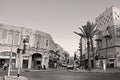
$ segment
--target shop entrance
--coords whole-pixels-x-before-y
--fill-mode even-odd
[[[114,60],[112,58],[109,62],[110,68],[114,68]]]
[[[32,68],[37,69],[41,69],[42,68],[41,64],[42,60],[42,55],[38,53],[36,53],[32,55]]]

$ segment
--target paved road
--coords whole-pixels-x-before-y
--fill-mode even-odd
[[[58,71],[52,70],[54,71],[37,71],[25,72],[21,72],[21,75],[23,75],[29,78],[27,79],[29,80],[120,80],[120,73],[83,73],[77,72],[63,71]],[[16,72],[12,72],[12,75],[16,75]],[[3,74],[0,73],[1,77]]]

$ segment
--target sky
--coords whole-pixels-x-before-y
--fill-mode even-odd
[[[64,50],[68,51],[71,56],[74,54],[79,47],[79,41],[80,37],[77,35],[73,33],[73,31],[80,32],[79,27],[86,24],[87,21],[94,22],[95,22],[95,18],[101,14],[105,9],[110,7],[113,5],[119,8],[120,8],[120,0],[0,0],[0,23],[17,26],[25,27],[30,28],[36,30],[36,29],[46,33],[50,34],[55,42],[56,43],[60,45]]]

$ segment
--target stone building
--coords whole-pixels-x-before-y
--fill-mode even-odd
[[[106,64],[107,68],[111,68],[120,67],[120,36],[119,38],[120,34],[119,35],[120,31],[120,9],[113,6],[107,9],[95,19],[97,28],[99,31],[99,32],[96,38],[97,44],[97,59],[98,59],[97,63],[97,67],[99,68],[103,65],[101,64]]]
[[[46,33],[36,30],[29,29],[24,27],[18,27],[10,25],[2,24],[0,24],[0,64],[4,63],[8,63],[10,58],[10,53],[12,53],[12,66],[13,68],[17,68],[19,64],[21,64],[21,68],[26,68],[30,69],[35,68],[35,69],[39,67],[37,66],[39,66],[43,67],[41,66],[45,65],[47,69],[49,67],[48,63],[49,65],[49,58],[51,57],[49,57],[51,53],[51,50],[54,51],[56,46],[56,43],[55,43],[50,35]],[[24,47],[25,49],[24,53],[22,53],[21,58],[20,62],[19,60],[19,56],[20,57],[18,53],[17,54],[17,49],[23,49]],[[25,39],[25,43],[24,41]]]
[[[50,56],[49,63],[49,67],[52,68],[58,68],[62,67],[62,63],[65,62],[66,62],[66,65],[68,60],[69,60],[69,53],[63,49],[60,45],[56,44],[55,43],[55,47],[54,51],[51,51]]]

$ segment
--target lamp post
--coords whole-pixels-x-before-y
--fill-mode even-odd
[[[20,73],[21,63],[22,65],[21,61],[21,57],[23,56],[20,55],[25,54],[26,48],[26,43],[25,45],[26,41],[24,38],[23,43],[23,45],[21,44],[22,49],[21,47],[20,51],[18,55],[18,60],[19,58],[18,62],[19,60],[18,70],[17,77],[19,77]],[[22,48],[22,46],[23,46],[23,47]]]
[[[12,39],[11,48],[10,57],[8,70],[8,78],[10,75],[11,68],[12,56],[13,45],[14,39],[14,34],[13,32]]]

